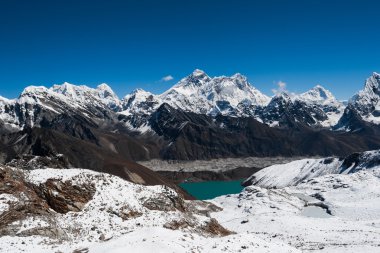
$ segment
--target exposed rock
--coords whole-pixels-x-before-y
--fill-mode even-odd
[[[193,227],[196,225],[190,221],[185,219],[180,219],[182,220],[174,220],[164,224],[164,228],[165,228],[169,229],[174,230],[184,229],[189,227]]]
[[[206,223],[208,224],[203,227],[204,231],[212,235],[217,236],[227,236],[232,234],[234,233],[230,231],[225,228],[219,224],[217,220],[212,218],[209,222]]]
[[[69,182],[62,182],[52,179],[47,180],[45,183],[37,185],[30,183],[26,180],[25,176],[21,171],[7,167],[0,167],[0,194],[7,194],[12,195],[15,200],[14,202],[9,202],[9,208],[0,214],[0,235],[11,235],[26,236],[37,235],[62,239],[65,237],[64,232],[59,228],[55,226],[53,215],[53,210],[59,213],[66,213],[70,211],[77,212],[83,209],[84,205],[91,200],[95,192],[95,185],[73,185]],[[28,229],[18,232],[23,220],[38,218],[48,221],[49,226],[37,228]]]
[[[143,200],[143,206],[151,210],[168,211],[173,211],[178,210],[182,212],[185,211],[185,204],[182,197],[180,196],[171,189],[165,186],[164,185],[164,189],[163,194],[158,194],[147,199]]]
[[[222,211],[222,208],[219,207],[210,202],[197,200],[192,200],[194,201],[190,201],[186,202],[186,210],[189,212],[201,215],[208,216],[210,215],[210,213]]]
[[[138,217],[142,216],[142,213],[132,209],[129,209],[131,208],[127,206],[123,206],[120,210],[117,215],[124,220],[128,220],[129,219]]]
[[[45,200],[41,198],[35,191],[34,186],[24,181],[24,175],[22,172],[13,170],[7,167],[2,167],[0,170],[0,194],[10,194],[15,198],[15,202],[8,202],[9,208],[0,214],[0,235],[4,235],[13,234],[16,232],[16,229],[12,227],[8,228],[8,225],[13,223],[15,221],[22,220],[30,216],[46,215],[50,214],[49,206]]]
[[[76,212],[81,211],[86,203],[91,200],[96,190],[94,185],[87,184],[79,185],[72,185],[71,181],[63,182],[56,180],[52,179],[48,179],[45,183],[41,184],[36,190],[42,198],[46,200],[50,207],[57,212],[62,213],[66,213],[70,211]]]

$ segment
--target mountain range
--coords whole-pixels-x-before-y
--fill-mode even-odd
[[[40,126],[39,110],[46,111],[52,114],[58,114],[65,110],[80,109],[85,112],[85,117],[90,118],[94,116],[102,120],[109,118],[102,113],[110,111],[126,117],[132,128],[138,129],[147,125],[142,118],[146,118],[153,114],[161,105],[167,104],[176,109],[215,117],[219,115],[234,117],[251,117],[272,127],[287,127],[293,122],[317,128],[333,128],[338,126],[347,130],[352,130],[348,121],[354,112],[364,121],[378,124],[380,114],[377,105],[380,93],[379,88],[380,79],[379,74],[375,73],[366,80],[364,89],[360,91],[349,100],[348,104],[338,101],[331,92],[319,85],[302,94],[289,94],[282,92],[270,97],[261,92],[249,83],[246,77],[238,73],[230,77],[223,76],[210,78],[204,71],[196,69],[193,73],[182,79],[175,85],[160,95],[156,95],[142,89],[138,89],[120,99],[107,84],[101,84],[95,89],[83,85],[79,86],[67,83],[56,85],[50,88],[31,86],[25,88],[18,98],[11,100],[0,97],[1,120],[5,127],[11,131],[20,130],[26,127]]]
[[[102,84],[95,88],[64,83],[50,88],[33,86],[26,87],[17,99],[0,98],[0,163],[22,164],[25,168],[36,157],[45,157],[44,163],[48,163],[50,167],[78,167],[113,173],[133,181],[157,183],[163,179],[158,179],[148,170],[141,169],[134,161],[149,160],[155,158],[169,160],[190,160],[232,157],[263,156],[343,156],[352,153],[380,148],[380,110],[378,104],[380,100],[380,75],[375,73],[366,80],[364,88],[355,95],[346,103],[339,101],[327,90],[319,85],[304,93],[298,95],[281,92],[271,97],[267,96],[251,85],[243,75],[237,74],[230,77],[210,77],[202,70],[196,70],[188,76],[182,79],[170,89],[159,95],[138,89],[120,99],[107,84]]]

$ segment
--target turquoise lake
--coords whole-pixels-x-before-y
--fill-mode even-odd
[[[223,195],[240,193],[243,188],[241,185],[242,180],[235,181],[215,181],[201,182],[197,182],[181,183],[179,186],[198,199],[202,200],[211,199]]]

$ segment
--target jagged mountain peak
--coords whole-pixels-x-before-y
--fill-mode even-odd
[[[90,91],[88,90],[92,89],[84,85],[76,85],[66,82],[62,83],[64,84],[57,84],[53,85],[50,89],[52,91],[66,96],[67,97],[74,99],[78,99],[82,97],[86,91]]]
[[[104,90],[108,90],[112,88],[106,83],[102,83],[98,85],[97,88],[98,89]]]
[[[356,120],[352,120],[358,117],[365,121],[374,123],[379,125],[380,121],[380,74],[373,72],[371,76],[365,80],[364,88],[357,93],[349,100],[347,108],[350,108],[350,110],[346,110],[340,121],[341,123],[338,125],[342,128],[353,129],[352,125],[352,121],[358,121]],[[357,117],[352,117],[352,115],[357,115]]]
[[[134,90],[129,94],[124,97],[122,101],[122,108],[123,110],[119,113],[126,115],[147,115],[153,112],[161,103],[157,96],[149,92],[139,88]]]
[[[98,91],[98,95],[101,99],[105,100],[109,100],[107,102],[107,104],[111,103],[118,104],[120,103],[119,99],[115,92],[114,92],[110,86],[105,83],[101,83],[103,84],[98,85],[96,90]]]
[[[176,108],[178,108],[199,113],[209,114],[240,115],[238,105],[242,106],[247,103],[250,106],[263,106],[269,103],[270,98],[265,95],[251,85],[248,81],[246,77],[239,73],[235,74],[232,76],[221,76],[210,78],[204,71],[196,70],[192,74],[184,78],[171,88],[159,96],[162,101],[167,103]],[[244,104],[240,103],[244,100]]]
[[[97,88],[91,88],[85,85],[77,85],[65,82],[59,85],[57,84],[53,85],[49,90],[55,93],[61,94],[72,101],[82,104],[88,104],[101,103],[107,106],[113,110],[119,110],[121,102],[118,97],[108,84],[103,83],[97,86]]]
[[[365,105],[363,104],[375,106],[374,105],[379,101],[380,95],[380,89],[379,91],[380,83],[380,74],[373,72],[373,73],[370,77],[366,79],[364,86],[365,87],[361,90],[350,99],[349,103],[355,104],[358,105]]]
[[[96,89],[102,91],[106,91],[114,93],[112,89],[109,85],[105,83],[102,83],[98,85]]]
[[[184,78],[180,80],[177,84],[172,87],[178,89],[183,89],[187,90],[196,89],[199,87],[201,87],[208,83],[211,79],[204,71],[197,69],[191,73],[191,74]]]
[[[135,89],[129,94],[124,97],[129,97],[133,95],[148,95],[146,94],[152,95],[152,93],[143,89],[139,88]]]
[[[59,97],[58,93],[57,95],[53,93],[47,88],[43,86],[34,86],[32,85],[25,88],[14,102],[25,103],[34,104],[39,103],[40,99],[48,97]]]
[[[366,80],[364,90],[358,93],[371,93],[369,94],[367,95],[373,95],[372,93],[379,93],[380,79],[380,74],[373,72],[371,76]]]
[[[295,97],[298,99],[307,102],[316,103],[320,103],[325,104],[323,103],[337,102],[336,98],[334,96],[329,90],[325,89],[322,85],[319,84],[314,87],[306,92]]]
[[[192,73],[191,76],[195,77],[206,76],[208,75],[204,72],[205,71],[199,69],[195,69]]]
[[[213,78],[212,86],[220,87],[225,86],[231,86],[232,88],[236,88],[242,90],[249,88],[254,88],[253,86],[249,84],[247,77],[239,73],[237,73],[231,76],[222,76]]]
[[[42,86],[38,86],[30,85],[32,86],[28,86],[25,88],[24,89],[20,95],[20,97],[30,94],[43,93],[48,91],[48,89],[46,87]]]
[[[272,97],[271,101],[282,101],[291,102],[292,100],[291,94],[290,96],[287,92],[280,92],[276,94]]]
[[[146,100],[150,97],[152,96],[152,97],[156,96],[154,94],[148,91],[146,91],[140,88],[134,90],[123,98],[123,101],[127,103],[133,100],[137,101],[138,102],[142,102]]]

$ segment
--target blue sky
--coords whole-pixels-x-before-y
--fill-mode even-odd
[[[208,0],[179,1],[169,0],[153,1],[141,0],[117,1],[83,0],[15,1],[0,1],[0,95],[8,97],[16,97],[24,87],[31,84],[48,86],[65,81],[92,86],[106,81],[121,97],[135,88],[142,88],[159,94],[196,68],[204,69],[210,76],[229,75],[239,72],[247,76],[253,85],[269,95],[279,80],[286,82],[288,90],[294,92],[304,91],[320,83],[341,99],[347,99],[362,87],[365,79],[374,71],[380,71],[380,24],[378,12],[380,1],[362,0],[309,0],[305,1],[287,0],[238,1]],[[160,81],[164,76],[172,75],[173,80]]]

